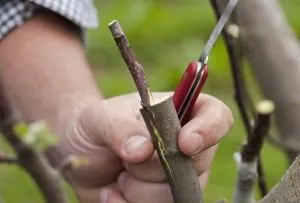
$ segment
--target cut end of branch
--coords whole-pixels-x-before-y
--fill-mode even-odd
[[[116,38],[122,36],[120,35],[124,35],[124,33],[118,21],[119,20],[115,20],[111,21],[108,25],[108,26],[110,29],[113,35],[113,37],[115,37]]]
[[[133,51],[130,46],[129,42],[126,38],[126,36],[121,26],[117,20],[113,20],[108,25],[110,30],[122,56],[124,61],[126,64],[133,78],[141,98],[142,102],[142,106],[150,106],[150,96],[151,94],[144,73],[142,65],[139,63]]]
[[[151,94],[150,99],[151,97],[150,104],[151,106],[156,105],[163,102],[169,98],[169,96],[165,96],[158,98],[154,98]]]
[[[233,24],[230,24],[228,25],[226,31],[227,29],[227,33],[232,37],[235,38],[235,39],[239,37],[240,33],[240,29],[239,29],[238,25],[231,23]]]
[[[260,102],[259,102],[256,107],[256,111],[260,114],[265,115],[270,114],[275,110],[275,106],[274,102],[273,102],[270,100],[264,100]]]

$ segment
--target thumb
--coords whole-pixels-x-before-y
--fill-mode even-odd
[[[122,99],[118,98],[116,102],[114,99],[109,99],[102,102],[97,106],[91,107],[85,110],[80,119],[82,124],[88,133],[89,138],[97,145],[102,146],[104,145],[118,156],[124,161],[134,163],[142,162],[151,157],[154,151],[154,147],[152,143],[151,137],[136,105],[134,110],[131,104],[126,104],[126,100],[122,102]]]

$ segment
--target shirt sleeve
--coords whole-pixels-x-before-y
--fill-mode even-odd
[[[94,28],[98,27],[98,21],[97,10],[94,5],[92,0],[7,0],[5,1],[0,1],[0,41],[7,35],[15,28],[25,23],[28,19],[34,15],[34,13],[43,9],[49,10],[63,17],[78,26],[82,30],[90,28]]]

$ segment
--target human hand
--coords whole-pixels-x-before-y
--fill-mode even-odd
[[[141,108],[138,94],[129,94],[101,101],[92,102],[89,106],[81,111],[66,131],[66,138],[60,147],[63,154],[73,154],[86,157],[90,160],[88,164],[71,172],[67,177],[75,189],[79,197],[82,202],[113,203],[169,203],[173,202],[171,191],[168,184],[165,181],[165,175],[157,155],[154,151],[154,147],[151,141],[151,137],[141,116],[139,110]],[[229,130],[233,122],[231,111],[222,102],[215,98],[201,93],[194,107],[191,120],[185,125],[182,128],[179,135],[179,146],[182,152],[192,157],[199,177],[199,181],[202,188],[206,185],[209,168],[219,141]],[[171,93],[154,93],[155,98],[167,96]]]

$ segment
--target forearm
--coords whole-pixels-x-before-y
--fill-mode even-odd
[[[69,116],[73,115],[78,107],[85,105],[87,97],[89,101],[101,98],[101,97],[91,73],[85,56],[84,49],[78,36],[69,29],[75,29],[61,19],[54,16],[49,14],[39,14],[33,17],[21,27],[11,32],[0,44],[0,80],[6,96],[14,111],[19,118],[28,122],[40,119],[44,119],[53,127],[57,130],[58,126],[65,123]]]

